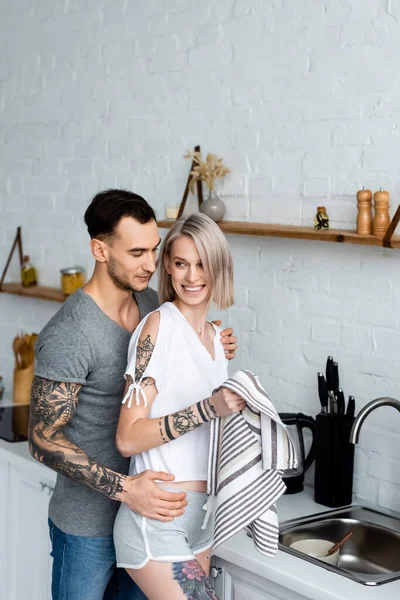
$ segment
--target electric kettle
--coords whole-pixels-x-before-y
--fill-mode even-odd
[[[312,416],[307,416],[301,413],[280,413],[279,415],[282,421],[286,426],[288,434],[294,445],[298,461],[298,466],[294,469],[290,469],[283,471],[282,477],[287,487],[286,494],[290,494],[302,492],[304,484],[304,475],[314,460],[315,456],[315,437],[316,425],[315,420]],[[305,454],[303,431],[304,429],[309,429],[312,436],[311,446],[306,456]]]

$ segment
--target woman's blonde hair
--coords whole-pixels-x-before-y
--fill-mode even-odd
[[[211,287],[211,301],[220,309],[229,308],[234,303],[233,280],[233,263],[228,243],[220,228],[212,219],[201,213],[194,213],[186,217],[181,217],[175,222],[163,241],[160,251],[158,270],[158,288],[159,298],[161,303],[174,300],[175,294],[170,275],[166,272],[165,261],[167,256],[169,258],[172,245],[180,236],[187,236],[193,241],[200,256],[205,275]]]

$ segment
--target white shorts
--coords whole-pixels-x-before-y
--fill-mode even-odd
[[[180,562],[194,559],[196,554],[203,552],[212,546],[212,518],[208,521],[206,529],[201,529],[206,512],[203,508],[207,500],[207,494],[174,488],[174,492],[183,491],[187,494],[188,504],[185,508],[184,514],[169,522],[163,522],[149,519],[131,511],[124,502],[119,508],[114,527],[114,541],[116,552],[117,567],[136,569],[143,568],[149,560],[164,562]]]

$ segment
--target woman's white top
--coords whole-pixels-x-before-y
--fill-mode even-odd
[[[130,407],[134,390],[136,393],[136,403],[146,403],[146,387],[142,388],[140,384],[145,377],[152,377],[155,381],[158,392],[149,411],[148,418],[156,418],[180,411],[199,401],[211,396],[214,389],[220,386],[227,378],[227,361],[220,339],[220,328],[214,325],[215,332],[214,343],[214,360],[204,346],[193,328],[177,307],[168,301],[159,308],[160,318],[158,334],[151,358],[140,380],[135,382],[136,349],[142,328],[148,317],[143,319],[133,334],[129,345],[127,366],[125,376],[130,375],[134,382],[129,388],[124,400]],[[210,424],[206,423],[174,440],[140,454],[132,456],[129,474],[133,475],[148,469],[175,474],[175,481],[207,480],[207,469],[210,429]],[[182,419],[187,419],[191,416],[183,414]]]

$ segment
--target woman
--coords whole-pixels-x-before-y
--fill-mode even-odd
[[[227,363],[219,337],[219,328],[205,320],[211,303],[224,310],[233,304],[233,275],[232,260],[227,242],[219,227],[205,215],[197,213],[185,218],[180,218],[169,231],[161,248],[159,262],[159,295],[162,306],[145,318],[134,333],[129,346],[126,393],[121,410],[117,433],[117,447],[124,456],[131,456],[131,475],[150,469],[175,473],[175,481],[167,486],[174,491],[185,490],[188,504],[183,515],[172,521],[166,518],[164,522],[149,520],[131,511],[123,504],[119,510],[114,530],[118,566],[124,567],[150,600],[217,599],[208,579],[209,567],[209,551],[212,544],[212,523],[202,528],[205,513],[203,509],[207,499],[207,466],[209,439],[209,422],[219,416],[227,416],[241,410],[245,401],[225,387],[213,394],[227,377]]]

